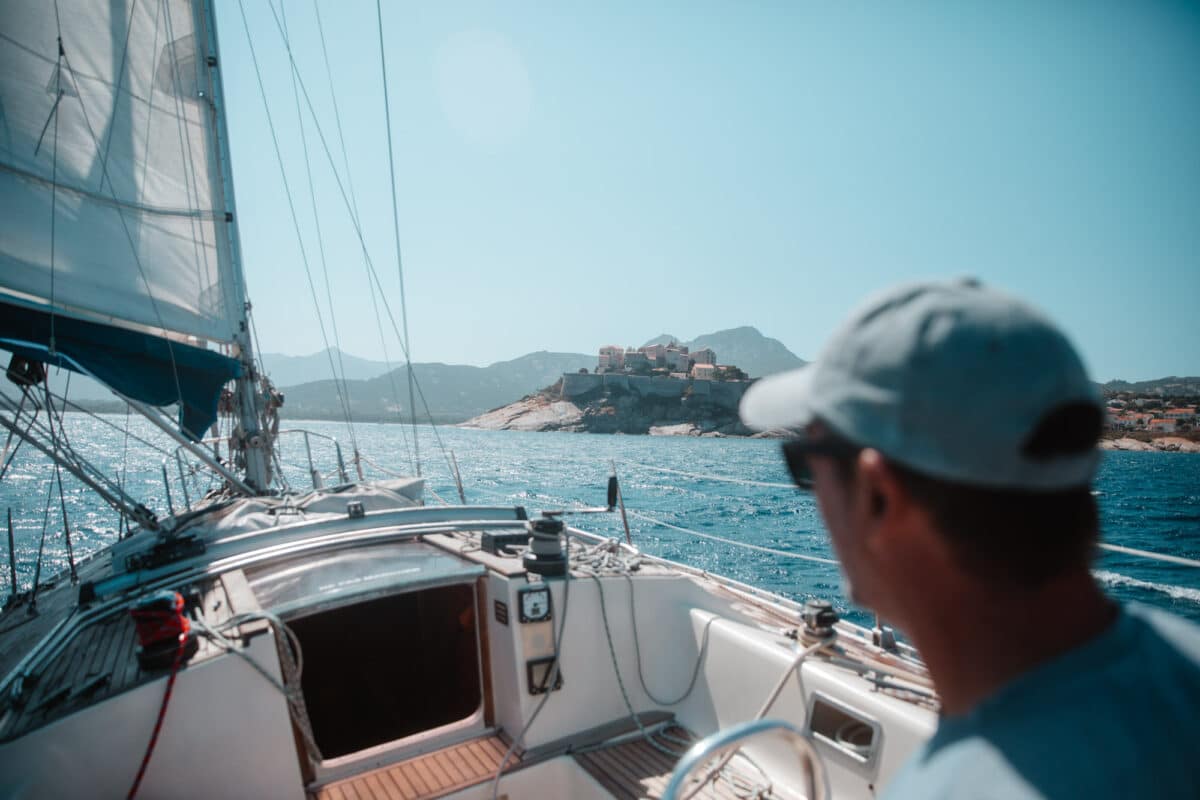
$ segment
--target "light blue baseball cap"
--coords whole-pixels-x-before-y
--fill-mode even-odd
[[[1096,420],[1096,439],[1105,408],[1098,387],[1090,381],[1076,349],[1046,317],[1020,300],[971,280],[900,285],[869,300],[837,330],[813,364],[758,381],[744,394],[739,411],[744,424],[754,429],[801,429],[817,418],[857,445],[875,448],[891,460],[932,477],[958,483],[998,489],[1050,491],[1088,486],[1099,462],[1100,450],[1093,444],[1048,454],[1029,447],[1031,437],[1075,409]]]

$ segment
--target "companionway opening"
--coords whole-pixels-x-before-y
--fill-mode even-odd
[[[482,698],[474,584],[455,584],[379,598],[291,620],[289,624],[299,639],[304,658],[302,689],[316,743],[327,760],[350,754],[468,718],[480,708]]]

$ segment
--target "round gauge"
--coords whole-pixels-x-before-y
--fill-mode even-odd
[[[551,613],[551,596],[549,587],[543,586],[523,588],[519,593],[519,616],[522,623],[540,622],[550,619]]]

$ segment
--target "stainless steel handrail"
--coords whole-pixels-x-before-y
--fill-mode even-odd
[[[341,483],[345,484],[350,482],[342,449],[338,440],[332,436],[303,429],[287,429],[278,431],[277,436],[298,434],[303,436],[309,474],[314,491],[324,488],[324,479],[315,465],[312,451],[311,438],[313,437],[331,442],[335,449],[338,474]],[[191,509],[191,503],[186,484],[185,470],[181,452],[187,448],[180,444],[174,451],[173,456],[176,461],[179,473],[179,478],[187,508]],[[194,444],[213,446],[214,458],[219,451],[218,447],[225,437],[213,437],[200,440]],[[164,463],[163,472],[164,485],[169,483],[168,472]],[[170,498],[171,491],[168,484],[165,488]]]
[[[714,733],[693,745],[679,762],[663,795],[663,800],[683,800],[695,793],[699,786],[688,788],[687,784],[692,773],[715,758],[737,751],[747,740],[763,734],[773,734],[781,736],[791,745],[802,765],[806,785],[804,789],[807,800],[822,800],[829,797],[828,777],[822,761],[811,741],[800,729],[785,721],[773,719],[762,719],[739,724]]]

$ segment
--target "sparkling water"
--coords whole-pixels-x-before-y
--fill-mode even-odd
[[[666,527],[654,521],[773,550],[830,559],[834,558],[813,497],[790,487],[777,442],[766,440],[505,432],[417,426],[423,471],[429,482],[429,502],[459,502],[448,453],[456,457],[468,503],[522,505],[532,515],[544,509],[604,505],[610,465],[617,467],[634,543],[644,551],[718,573],[800,600],[815,596],[829,599],[854,621],[866,623],[870,615],[848,604],[836,565],[738,547]],[[1107,452],[1097,480],[1104,542],[1200,560],[1200,456],[1188,454]],[[216,485],[207,473],[183,467],[185,494],[173,443],[139,417],[66,415],[65,437],[79,454],[160,515],[182,507]],[[19,586],[29,588],[44,528],[43,580],[67,567],[57,478],[51,463],[25,444],[0,485],[0,506],[12,507]],[[1200,569],[1104,551],[1096,563],[1096,575],[1115,598],[1153,604],[1200,623]],[[286,423],[339,439],[349,466],[356,441],[367,478],[414,473],[412,428],[397,424],[357,424],[352,433],[343,423]],[[65,471],[61,481],[76,559],[118,538],[118,515]],[[287,481],[297,490],[311,487],[307,451],[302,436],[282,436],[281,459]],[[618,514],[571,517],[573,524],[603,535],[625,537]],[[313,458],[330,486],[337,482],[335,453],[329,441],[311,439]],[[172,482],[169,500],[162,476],[164,462]],[[694,476],[729,477],[743,482],[731,483]],[[4,574],[0,597],[8,594],[8,574]]]

